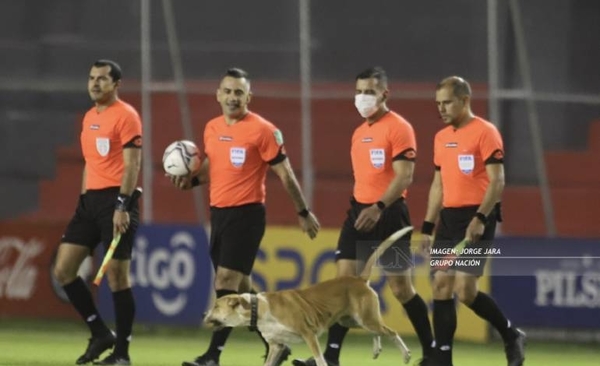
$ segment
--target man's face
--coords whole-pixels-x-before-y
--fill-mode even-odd
[[[251,97],[250,86],[248,80],[244,78],[236,78],[227,76],[222,80],[217,93],[217,100],[220,104],[224,115],[231,117],[239,117],[247,112],[247,105],[249,104]]]
[[[445,124],[453,124],[459,122],[467,111],[468,97],[459,98],[455,96],[452,87],[443,87],[436,91],[436,104],[441,118]]]
[[[97,103],[101,103],[110,99],[115,93],[121,81],[114,82],[109,74],[111,70],[111,66],[104,66],[102,67],[92,67],[89,75],[88,84],[88,90],[91,100]]]
[[[380,107],[384,100],[384,95],[387,95],[387,89],[381,86],[379,80],[375,78],[369,78],[367,79],[360,79],[356,80],[356,86],[355,95],[363,94],[375,96],[377,99],[377,107]]]

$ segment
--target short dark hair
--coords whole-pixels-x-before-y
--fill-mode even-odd
[[[106,59],[101,59],[96,61],[95,61],[93,65],[95,67],[102,67],[109,66],[110,70],[109,75],[111,76],[112,80],[116,82],[117,81],[121,79],[122,75],[121,66],[120,68],[119,64],[114,61]]]
[[[374,78],[378,80],[381,86],[387,87],[388,80],[386,72],[383,68],[379,66],[375,66],[364,70],[356,76],[356,80],[363,79],[367,79]]]
[[[471,96],[472,92],[470,85],[466,80],[461,77],[457,76],[451,76],[444,79],[437,84],[436,90],[439,90],[445,87],[449,87],[452,88],[453,93],[455,97],[461,98],[465,96]]]
[[[249,74],[244,70],[240,68],[235,67],[227,69],[225,76],[226,76],[232,77],[237,79],[244,78],[248,80],[246,81],[250,81],[249,76]]]

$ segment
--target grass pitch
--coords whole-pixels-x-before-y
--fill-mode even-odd
[[[43,366],[74,365],[74,361],[83,351],[87,343],[88,333],[82,324],[70,322],[24,321],[0,320],[0,366]],[[149,328],[137,327],[131,347],[131,355],[133,366],[179,366],[183,360],[190,360],[204,352],[209,342],[210,334],[207,330],[171,328]],[[596,345],[568,345],[556,343],[538,343],[528,342],[526,366],[598,366],[600,351]],[[378,360],[371,359],[371,337],[358,333],[349,333],[342,351],[341,362],[343,366],[375,366],[402,365],[401,354],[388,340],[382,339],[384,349]],[[257,336],[244,328],[234,330],[224,351],[220,362],[222,366],[243,366],[262,365],[263,346]],[[454,366],[506,366],[502,345],[499,341],[484,345],[458,342],[455,346]],[[419,358],[421,351],[416,338],[404,338],[413,352],[413,359],[411,365]],[[309,352],[305,344],[293,345],[293,358],[309,356]],[[291,359],[284,365],[291,365]],[[325,341],[325,336],[320,340]]]

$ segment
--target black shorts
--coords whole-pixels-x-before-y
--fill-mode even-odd
[[[353,227],[362,209],[371,206],[371,204],[363,204],[351,199],[351,206],[347,213],[347,217],[343,224],[338,242],[336,253],[336,260],[344,259],[366,261],[382,241],[398,230],[411,225],[408,208],[403,199],[399,199],[387,207],[382,213],[380,219],[373,230],[367,233],[359,232]],[[387,272],[399,272],[414,267],[414,263],[410,247],[411,232],[397,241],[382,255],[377,265]]]
[[[71,243],[88,247],[92,253],[97,245],[101,243],[107,249],[112,240],[113,232],[113,217],[115,210],[115,206],[119,192],[119,186],[98,190],[89,190],[84,194],[80,196],[75,214],[68,225],[61,241],[63,243]],[[136,232],[139,224],[139,209],[138,202],[134,202],[130,211],[130,224],[128,229],[122,236],[116,250],[113,255],[113,258],[123,260],[130,260]]]
[[[439,227],[437,227],[433,249],[439,249],[452,248],[465,238],[466,230],[476,213],[479,206],[467,206],[469,207],[449,208],[443,208],[440,213]],[[463,272],[478,276],[483,274],[488,255],[483,254],[487,248],[491,247],[495,234],[496,224],[500,216],[500,206],[498,203],[488,217],[488,221],[482,236],[478,241],[468,244],[467,248],[476,249],[481,249],[481,254],[477,253],[476,254],[470,253],[458,258],[461,259],[449,268],[454,270]],[[443,256],[432,256],[431,260],[440,259]],[[432,268],[432,274],[438,269]]]
[[[210,255],[215,271],[218,266],[241,272],[247,275],[251,274],[255,259],[266,228],[266,216],[264,204],[259,203],[255,203],[235,207],[221,208],[211,207]]]

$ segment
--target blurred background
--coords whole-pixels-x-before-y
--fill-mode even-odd
[[[448,75],[459,75],[470,81],[474,90],[473,110],[496,124],[505,138],[507,183],[503,198],[504,221],[499,230],[499,245],[513,250],[521,272],[501,271],[503,260],[495,257],[482,287],[489,287],[513,319],[541,336],[584,341],[600,341],[600,251],[598,247],[600,207],[600,1],[594,0],[425,0],[231,1],[3,0],[0,4],[0,300],[0,317],[75,318],[51,281],[48,270],[61,234],[73,213],[80,187],[83,164],[79,142],[81,118],[91,105],[85,86],[89,70],[95,59],[110,58],[121,64],[124,76],[120,96],[139,110],[144,122],[144,140],[142,225],[136,245],[133,269],[139,298],[146,296],[148,309],[140,310],[140,321],[189,324],[198,320],[211,297],[210,265],[206,256],[207,197],[205,188],[194,193],[177,191],[164,176],[161,159],[165,147],[174,140],[186,138],[201,144],[204,123],[221,112],[214,95],[219,81],[226,69],[237,65],[250,73],[254,97],[250,108],[275,123],[283,132],[289,157],[310,202],[325,229],[315,244],[299,234],[294,208],[275,174],[267,178],[267,233],[256,266],[255,280],[260,288],[270,290],[302,286],[333,276],[333,251],[352,189],[352,175],[349,154],[351,133],[361,121],[353,106],[354,78],[363,69],[377,65],[385,68],[391,81],[389,106],[413,123],[418,139],[416,174],[408,199],[413,221],[418,228],[423,219],[428,189],[433,174],[432,153],[433,136],[442,126],[434,102],[435,84]],[[466,309],[458,336],[484,342],[493,333]],[[421,260],[417,279],[419,291],[430,299],[426,265]],[[410,331],[401,309],[384,309],[392,324]],[[151,300],[157,296],[172,304],[184,294],[188,297],[182,308],[162,308]],[[544,259],[533,264],[525,256]],[[382,286],[383,299],[392,299]],[[533,248],[529,253],[519,252],[521,247]],[[569,248],[558,257],[551,254]]]

